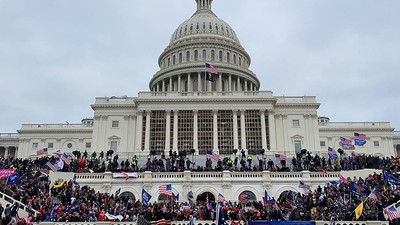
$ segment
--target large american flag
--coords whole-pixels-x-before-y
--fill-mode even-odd
[[[400,213],[396,210],[397,209],[393,207],[395,206],[390,206],[392,207],[385,208],[384,211],[388,217],[391,222],[393,219],[400,218]]]
[[[250,194],[241,194],[240,196],[240,200],[242,204],[247,204],[248,200],[250,200]]]
[[[370,201],[372,202],[377,202],[378,201],[377,192],[378,191],[374,190],[369,194],[368,199],[372,200]]]
[[[299,188],[308,189],[310,189],[310,185],[308,185],[301,181],[299,181]]]
[[[287,160],[287,157],[284,155],[279,154],[275,154],[275,160],[278,161]]]
[[[54,172],[57,172],[58,171],[58,167],[53,164],[49,161],[45,164]]]
[[[206,72],[208,72],[214,74],[218,74],[218,69],[217,67],[207,63],[205,64]]]
[[[164,194],[165,195],[172,196],[172,188],[171,184],[167,184],[169,185],[163,185],[159,186],[159,193],[160,195]]]
[[[343,183],[348,184],[349,183],[347,179],[344,177],[342,176],[344,175],[339,174],[339,181]]]
[[[209,150],[206,151],[206,156],[211,158],[217,161],[218,161],[220,157],[218,156],[220,155],[215,154],[213,151]]]
[[[365,134],[355,133],[354,134],[354,139],[357,140],[365,140],[366,139],[366,135]]]
[[[61,154],[61,159],[68,165],[72,164],[71,163],[71,159],[67,156],[69,155],[66,155],[64,152],[62,156]]]
[[[44,148],[37,151],[37,156],[44,154],[45,154],[49,151],[48,150],[47,148]]]
[[[218,202],[228,202],[223,195],[219,193],[218,198]]]

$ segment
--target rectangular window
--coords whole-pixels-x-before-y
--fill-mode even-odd
[[[48,148],[51,149],[53,148],[53,143],[48,143]]]
[[[326,146],[325,141],[320,141],[320,145],[321,147],[325,147]]]
[[[299,120],[293,120],[292,123],[293,123],[293,127],[299,127],[300,125]]]
[[[112,121],[112,127],[114,128],[118,128],[119,126],[119,121]]]
[[[117,141],[111,141],[110,145],[110,149],[115,151],[114,152],[118,151],[117,150]]]
[[[300,153],[301,151],[301,141],[300,140],[296,140],[294,141],[295,151],[296,153]]]
[[[379,147],[380,146],[379,141],[374,141],[374,145],[375,147]]]
[[[38,149],[38,143],[32,143],[32,148],[36,149],[37,147]]]
[[[91,148],[91,142],[86,142],[86,148]]]

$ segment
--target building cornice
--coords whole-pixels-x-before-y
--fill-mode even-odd
[[[42,129],[18,130],[18,133],[21,134],[38,133],[93,133],[93,129],[71,129],[65,128],[67,129]]]
[[[92,104],[91,107],[94,111],[95,109],[112,108],[126,108],[131,109],[136,108],[136,104],[129,103],[127,104],[115,104],[111,103],[109,104]]]
[[[321,127],[320,125],[319,130],[320,131],[353,131],[351,132],[358,131],[380,131],[393,132],[394,130],[394,128],[384,127],[376,127],[378,126],[370,127]]]
[[[165,102],[163,103],[170,102],[217,102],[268,102],[275,103],[276,101],[276,99],[272,98],[263,99],[245,98],[231,99],[217,98],[219,99],[205,98],[198,98],[200,99],[192,98],[172,99],[161,99],[157,98],[159,99],[138,99],[137,101],[138,103],[145,102]]]

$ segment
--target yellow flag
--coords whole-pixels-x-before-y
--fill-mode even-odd
[[[361,216],[363,209],[363,202],[361,202],[361,203],[355,210],[356,220]]]
[[[54,185],[54,188],[59,188],[63,186],[65,182],[64,180],[63,182],[57,185]]]

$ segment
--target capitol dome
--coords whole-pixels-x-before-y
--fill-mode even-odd
[[[191,17],[178,26],[173,33],[169,44],[160,56],[158,62],[160,69],[152,78],[149,85],[151,91],[156,93],[179,92],[177,93],[210,92],[216,92],[220,93],[233,92],[251,92],[258,91],[260,87],[260,83],[257,77],[249,68],[251,62],[251,58],[242,46],[235,32],[230,25],[215,15],[211,9],[212,0],[195,0],[197,4],[197,10]],[[213,74],[212,77],[213,82],[207,82],[207,75],[205,71],[205,63],[208,63],[218,68],[218,74]]]

